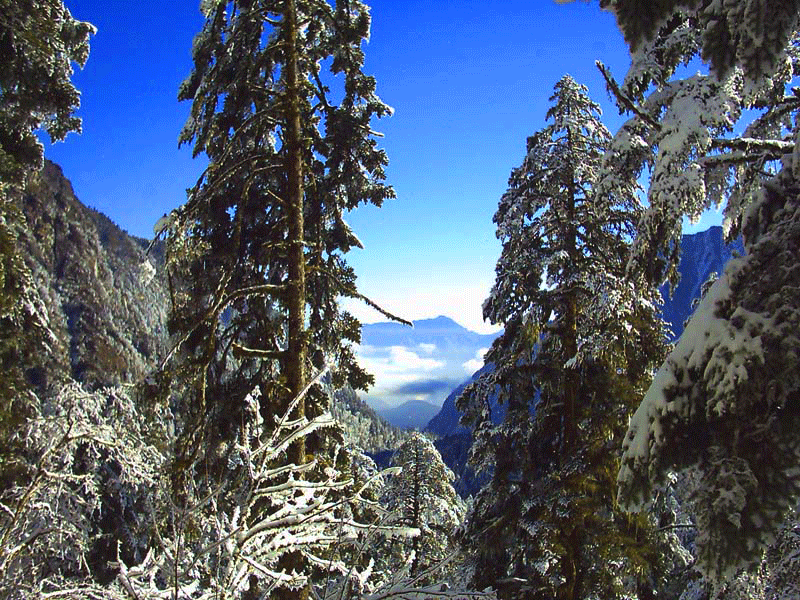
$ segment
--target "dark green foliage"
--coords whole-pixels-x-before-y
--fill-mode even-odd
[[[42,164],[42,148],[34,132],[41,128],[46,130],[52,141],[61,140],[71,131],[80,131],[81,121],[73,113],[79,105],[79,93],[70,81],[73,61],[82,67],[88,58],[89,49],[88,38],[96,30],[91,24],[74,20],[61,0],[1,0],[0,5],[0,123],[0,182],[20,184],[31,169],[39,170]]]
[[[695,25],[701,33],[703,58],[720,78],[724,77],[735,67],[741,68],[747,78],[755,80],[771,76],[778,68],[785,55],[785,50],[797,27],[800,4],[797,0],[743,0],[736,2],[714,2],[710,0],[659,0],[643,3],[637,0],[600,0],[601,7],[614,11],[619,25],[631,49],[635,51],[645,41],[653,38],[660,27],[677,12],[686,11],[697,15],[698,20]]]
[[[605,9],[613,11],[617,18],[618,24],[632,50],[636,50],[644,40],[652,39],[658,28],[677,10],[684,7],[692,7],[700,4],[700,0],[654,0],[645,4],[622,0],[600,0],[600,6]]]
[[[19,454],[22,450],[18,441],[11,438],[30,414],[32,398],[27,393],[28,387],[23,365],[33,364],[32,358],[35,353],[42,350],[42,327],[36,314],[31,312],[30,284],[30,273],[16,251],[17,234],[13,225],[23,219],[13,200],[0,195],[0,491],[10,483],[21,476]]]
[[[389,508],[395,510],[399,517],[399,524],[419,530],[419,534],[404,544],[406,557],[412,549],[415,555],[409,571],[412,577],[432,567],[446,558],[453,550],[454,535],[463,518],[464,506],[452,485],[454,476],[444,463],[441,456],[431,440],[417,432],[412,432],[407,439],[396,451],[392,459],[392,466],[401,467],[402,471],[390,478],[384,498]]]
[[[12,333],[21,330],[20,315],[18,309],[29,276],[20,257],[16,251],[16,233],[12,226],[23,218],[12,199],[5,197],[0,199],[3,218],[0,222],[0,317],[1,329],[4,333],[0,339],[0,372],[4,373],[0,381],[0,401],[4,409],[19,390],[21,379],[19,371],[21,361],[18,336]]]
[[[210,164],[188,194],[187,202],[162,223],[166,236],[172,300],[170,327],[177,343],[161,374],[159,395],[170,401],[177,423],[172,477],[173,493],[183,505],[194,482],[211,489],[220,485],[219,509],[235,511],[247,479],[230,457],[253,415],[246,415],[247,398],[258,398],[261,436],[276,431],[278,415],[291,424],[317,419],[329,410],[330,396],[318,385],[306,390],[307,374],[330,369],[332,386],[364,389],[373,379],[356,364],[351,343],[360,341],[360,323],[339,306],[340,297],[358,297],[354,273],[343,256],[360,243],[343,218],[346,212],[363,203],[380,204],[395,193],[383,183],[386,154],[376,147],[371,121],[391,112],[375,94],[375,80],[362,72],[364,56],[361,47],[369,35],[369,10],[361,2],[344,0],[332,6],[327,0],[254,0],[243,2],[203,2],[206,24],[193,43],[194,70],[181,86],[178,99],[192,101],[191,113],[179,140],[193,145],[193,155],[205,154]],[[345,483],[335,456],[342,437],[336,426],[297,437],[275,466],[297,467],[302,479],[340,496]],[[300,543],[284,547],[275,568],[311,577],[315,563]],[[265,496],[246,508],[254,518],[266,518],[282,509]],[[309,593],[308,579],[303,584],[283,582],[279,597],[305,598]],[[333,505],[322,517],[333,517]]]
[[[743,234],[746,256],[731,261],[718,281],[712,285],[674,349],[662,367],[630,424],[619,482],[621,502],[641,509],[670,471],[694,466],[699,474],[691,508],[697,522],[696,551],[701,572],[718,584],[732,576],[739,567],[756,565],[796,501],[800,485],[798,473],[797,342],[797,177],[797,94],[786,92],[798,73],[797,33],[800,22],[800,2],[747,0],[738,2],[682,1],[657,3],[652,11],[639,11],[639,4],[622,0],[601,3],[614,9],[633,51],[632,66],[621,88],[607,77],[621,108],[634,114],[617,135],[604,174],[613,182],[621,174],[635,180],[646,167],[650,172],[649,211],[639,224],[634,263],[655,283],[673,275],[679,251],[675,243],[685,216],[698,216],[710,206],[724,207],[726,235]],[[710,74],[675,78],[675,67],[699,56],[709,65]]]
[[[567,76],[557,83],[548,117],[553,123],[528,139],[528,153],[521,167],[514,170],[495,217],[503,247],[492,294],[484,305],[485,317],[506,327],[485,358],[496,367],[468,386],[457,403],[466,423],[474,428],[473,464],[492,473],[492,481],[479,493],[466,525],[475,564],[474,584],[495,586],[507,598],[565,598],[612,597],[635,588],[637,580],[646,587],[660,556],[647,520],[627,518],[616,506],[614,478],[618,467],[617,450],[630,413],[643,394],[654,365],[662,356],[663,328],[653,308],[658,294],[644,283],[637,287],[625,277],[628,249],[640,208],[634,196],[620,188],[595,192],[596,173],[611,136],[599,120],[599,109],[587,96],[586,89]],[[490,412],[490,397],[508,408],[500,426],[493,425]]]
[[[683,217],[697,218],[709,208],[723,209],[725,234],[729,241],[739,236],[743,211],[753,201],[764,181],[774,173],[774,162],[791,149],[791,114],[798,109],[798,98],[786,91],[798,71],[798,48],[795,42],[798,14],[791,2],[766,3],[756,0],[730,3],[692,2],[691,8],[677,9],[649,22],[653,34],[639,38],[632,53],[632,64],[622,84],[616,84],[606,67],[600,66],[622,112],[630,113],[630,118],[619,130],[605,160],[601,182],[626,178],[633,186],[645,173],[648,178],[648,210],[639,223],[632,264],[654,283],[677,283],[677,266]],[[681,77],[677,69],[701,58],[710,63],[710,72]],[[619,13],[620,25],[649,14],[637,4],[619,2],[632,11]],[[714,59],[710,52],[726,56]]]

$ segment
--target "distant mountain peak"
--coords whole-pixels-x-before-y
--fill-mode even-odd
[[[441,328],[462,330],[466,330],[468,329],[459,324],[451,318],[443,315],[432,318],[415,320],[413,322],[415,327],[426,328]]]
[[[418,319],[417,322],[443,322],[456,324],[454,320],[444,315],[440,315],[431,318],[423,319]]]
[[[434,416],[440,411],[440,407],[422,400],[413,399],[405,402],[398,406],[377,412],[393,426],[408,429],[417,429],[422,430],[430,420]]]

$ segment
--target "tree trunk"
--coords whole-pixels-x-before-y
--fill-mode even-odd
[[[304,322],[305,318],[305,295],[304,210],[302,129],[300,114],[300,96],[297,41],[298,29],[295,0],[288,0],[285,17],[287,49],[286,74],[286,130],[284,142],[287,148],[286,164],[288,184],[288,243],[289,247],[288,282],[288,354],[286,368],[290,398],[294,398],[305,386],[306,343]],[[298,464],[305,462],[304,442],[300,439],[290,450],[290,459]],[[305,415],[305,402],[301,401],[291,418],[299,418]]]
[[[565,559],[566,562],[565,575],[566,580],[563,588],[563,600],[580,600],[582,584],[581,579],[581,560],[580,556],[581,546],[581,536],[577,527],[573,527],[566,542],[568,547]]]
[[[566,458],[575,447],[577,443],[577,399],[579,391],[579,384],[578,371],[574,368],[567,368],[564,374],[564,453]],[[572,282],[569,282],[569,287],[564,299],[564,325],[562,335],[563,358],[565,362],[575,357],[577,350],[577,292]],[[577,234],[575,220],[575,214],[576,194],[574,169],[569,169],[570,177],[568,183],[569,194],[566,221],[565,243],[573,269],[577,268],[580,257],[577,245]],[[573,147],[572,132],[568,130],[568,144],[572,155]]]
[[[286,363],[286,373],[289,392],[288,398],[289,402],[301,392],[305,385],[306,340],[305,335],[305,297],[304,210],[302,125],[300,115],[299,54],[297,44],[298,30],[296,0],[287,0],[284,16],[286,55],[285,76],[286,112],[285,135],[286,155],[288,222],[288,348]],[[300,552],[293,552],[284,556],[280,563],[281,570],[300,573],[309,571]],[[306,462],[305,441],[302,437],[287,450],[288,461],[299,465]],[[296,591],[281,589],[277,595],[283,600],[306,600],[310,593],[310,585]],[[305,400],[299,402],[291,417],[296,420],[305,416]]]
[[[565,373],[564,394],[565,409],[564,426],[564,451],[565,457],[574,450],[577,444],[577,399],[579,385],[577,369],[573,368],[568,368]],[[574,293],[567,294],[565,309],[563,345],[565,362],[575,356],[577,352],[577,304]]]

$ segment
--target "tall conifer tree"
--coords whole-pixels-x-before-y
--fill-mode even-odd
[[[675,272],[683,216],[697,216],[710,205],[723,207],[728,236],[742,235],[746,255],[730,261],[721,277],[709,289],[630,423],[619,479],[620,501],[630,508],[642,508],[670,471],[695,466],[700,475],[691,508],[698,525],[696,548],[700,570],[718,584],[744,566],[756,566],[800,496],[800,436],[800,383],[798,365],[800,309],[800,275],[794,266],[800,248],[798,123],[800,104],[796,93],[786,92],[799,71],[800,4],[796,0],[723,2],[688,0],[658,2],[647,10],[628,0],[601,1],[615,12],[632,50],[632,67],[620,86],[604,71],[621,107],[632,115],[616,135],[604,171],[603,181],[636,180],[645,168],[650,172],[649,208],[641,224],[631,269],[644,271],[654,283]],[[709,71],[683,78],[676,76],[676,67],[699,58],[707,63]]]
[[[206,153],[210,163],[184,204],[162,223],[169,240],[168,262],[173,274],[172,329],[179,337],[181,379],[195,386],[194,399],[186,403],[210,441],[223,441],[237,422],[242,398],[256,384],[265,388],[264,401],[284,404],[300,390],[309,366],[321,368],[327,359],[335,365],[335,380],[363,388],[370,379],[355,363],[350,348],[341,341],[359,339],[359,323],[338,308],[337,297],[357,295],[353,274],[342,255],[359,244],[342,215],[364,201],[379,205],[394,192],[382,183],[387,156],[374,143],[371,119],[389,114],[389,108],[375,96],[375,79],[363,74],[361,44],[369,34],[369,13],[361,2],[345,2],[333,7],[324,0],[290,2],[203,2],[207,22],[194,44],[195,70],[182,86],[178,97],[194,101],[180,142],[194,142],[194,154]],[[339,104],[334,104],[329,86],[344,94]],[[321,72],[326,59],[330,74]]]
[[[417,432],[413,432],[394,454],[391,464],[402,468],[401,472],[391,477],[385,493],[389,508],[398,511],[402,525],[417,529],[421,532],[407,544],[415,554],[409,571],[412,577],[444,560],[453,549],[453,540],[456,530],[463,519],[464,505],[452,486],[454,475],[444,463],[440,454],[431,440]],[[437,571],[436,578],[442,574]]]
[[[180,498],[192,466],[202,459],[211,485],[224,481],[230,450],[245,417],[245,397],[257,388],[265,431],[305,386],[309,370],[331,365],[333,384],[363,389],[371,379],[356,363],[348,341],[358,342],[361,324],[337,305],[341,296],[359,297],[353,272],[343,255],[359,242],[342,216],[363,202],[379,205],[394,192],[382,183],[387,157],[375,144],[371,121],[391,111],[376,95],[374,78],[364,74],[362,45],[369,36],[370,17],[367,7],[357,0],[341,0],[334,5],[325,0],[250,0],[233,2],[206,0],[200,5],[207,19],[193,46],[195,69],[181,87],[178,98],[192,101],[191,113],[179,141],[194,144],[194,155],[205,153],[210,163],[182,206],[160,224],[168,239],[167,263],[171,274],[172,309],[171,328],[178,341],[162,383],[172,396],[179,422],[173,477],[174,494]],[[325,439],[300,436],[287,452],[287,462],[301,466],[317,453],[325,461]],[[296,403],[292,419],[313,418],[327,410],[327,397],[317,386]],[[295,551],[280,566],[288,572],[304,570],[307,566]]]
[[[475,429],[474,463],[493,472],[491,482],[480,492],[468,520],[468,536],[475,551],[477,586],[496,585],[509,597],[574,599],[622,592],[624,574],[644,580],[651,547],[640,524],[620,517],[615,506],[616,453],[630,412],[643,393],[655,360],[661,357],[663,334],[654,306],[658,295],[651,287],[636,287],[624,277],[629,245],[640,210],[636,196],[619,190],[602,195],[595,193],[594,184],[610,135],[600,120],[600,108],[587,97],[587,90],[567,75],[555,85],[548,126],[528,139],[528,152],[520,168],[514,169],[494,219],[503,245],[495,284],[484,306],[484,317],[506,328],[485,357],[496,368],[468,386],[458,402],[466,423]],[[494,426],[491,419],[492,401],[507,407],[502,424]],[[610,573],[606,561],[616,561],[622,568]]]

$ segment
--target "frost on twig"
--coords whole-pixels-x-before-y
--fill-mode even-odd
[[[97,521],[99,514],[117,507],[128,516],[120,521],[118,533],[124,537],[123,552],[132,560],[142,559],[147,543],[146,526],[137,513],[143,499],[157,484],[164,457],[147,440],[141,419],[132,400],[121,388],[91,393],[72,383],[52,398],[42,401],[39,410],[16,434],[25,455],[19,459],[25,472],[3,490],[0,499],[0,596],[11,599],[56,598],[111,598],[124,597],[116,587],[101,587],[95,579],[108,565],[102,564],[103,532]]]

